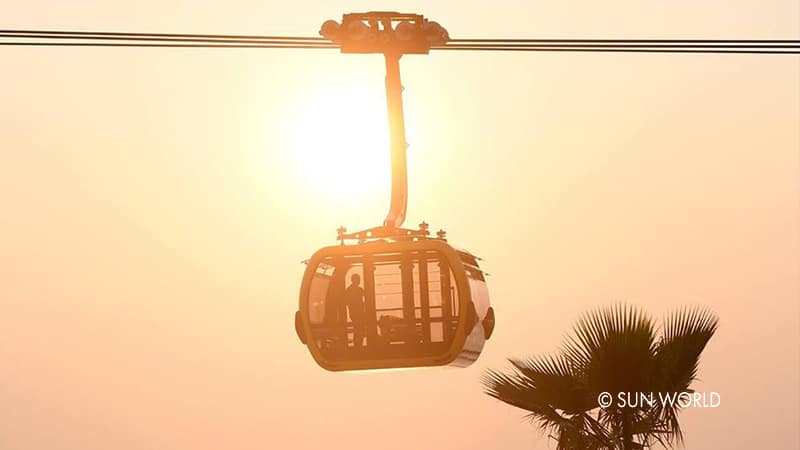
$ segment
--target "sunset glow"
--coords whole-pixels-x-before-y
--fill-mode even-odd
[[[439,49],[400,58],[407,152],[408,208],[403,227],[413,229],[385,246],[338,241],[340,226],[355,232],[384,224],[392,188],[384,54],[346,54],[337,49],[42,46],[0,46],[3,63],[0,116],[0,450],[550,450],[557,444],[518,408],[486,394],[485,374],[513,372],[509,359],[582,357],[572,348],[574,326],[585,313],[627,304],[654,321],[625,350],[573,370],[580,392],[588,382],[617,381],[599,369],[648,368],[641,378],[676,372],[673,365],[698,360],[693,392],[718,394],[719,407],[682,409],[679,416],[686,450],[800,449],[800,54],[500,51]],[[210,0],[205,2],[5,0],[0,28],[157,33],[198,33],[316,37],[325,20],[344,21],[342,13],[381,9],[415,12],[440,23],[453,39],[800,39],[800,2],[793,0],[560,2],[429,2]],[[713,335],[694,359],[682,357],[697,345],[677,345],[650,364],[651,343],[671,334],[667,319],[686,306],[704,312]],[[460,367],[417,367],[418,350],[432,366],[455,354]],[[624,357],[648,353],[632,365],[614,363]],[[598,398],[574,401],[579,415]],[[419,244],[426,229],[437,248]]]
[[[308,90],[287,113],[286,122],[290,125],[286,133],[286,143],[285,150],[298,184],[305,186],[310,194],[332,199],[355,195],[363,195],[389,186],[389,150],[385,98],[372,96],[362,87],[346,80],[326,80],[324,88]]]

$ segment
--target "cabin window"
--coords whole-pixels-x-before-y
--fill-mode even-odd
[[[394,358],[440,354],[448,349],[454,338],[461,313],[455,277],[444,255],[436,251],[416,251],[412,252],[326,258],[316,268],[310,285],[308,311],[314,343],[331,358],[336,359],[358,354],[371,358]]]

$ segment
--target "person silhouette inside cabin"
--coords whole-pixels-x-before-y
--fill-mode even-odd
[[[344,301],[348,311],[353,326],[354,334],[353,342],[354,348],[358,348],[362,347],[365,336],[365,331],[366,327],[365,320],[365,315],[364,292],[360,285],[360,274],[352,274],[350,278],[351,284],[345,289],[344,296]]]

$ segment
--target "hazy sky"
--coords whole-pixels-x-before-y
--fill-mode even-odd
[[[704,305],[719,313],[722,325],[703,356],[697,389],[721,393],[719,409],[686,411],[682,416],[688,449],[799,448],[800,397],[800,57],[781,55],[523,54],[441,53],[403,58],[410,169],[409,225],[424,220],[448,230],[451,242],[484,257],[498,327],[479,361],[470,368],[334,374],[318,368],[294,334],[293,320],[304,259],[320,246],[332,244],[339,224],[354,230],[381,222],[389,201],[382,60],[376,56],[341,55],[334,51],[154,49],[2,48],[0,127],[0,447],[5,450],[262,449],[548,448],[547,439],[523,420],[524,413],[482,395],[478,377],[485,368],[503,368],[507,357],[551,353],[582,311],[624,300],[658,315],[682,305]],[[345,12],[384,9],[424,13],[444,25],[453,37],[717,38],[800,39],[800,4],[796,1],[550,1],[443,2],[93,1],[2,1],[2,28],[63,29],[153,32],[315,35],[321,22]],[[324,173],[332,167],[342,182]]]

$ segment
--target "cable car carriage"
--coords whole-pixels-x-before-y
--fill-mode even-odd
[[[320,34],[340,46],[342,53],[382,53],[386,63],[386,90],[390,137],[392,192],[390,210],[381,226],[350,234],[343,227],[338,230],[340,245],[321,248],[308,260],[300,290],[299,309],[295,315],[295,327],[300,341],[306,345],[314,359],[323,368],[334,371],[449,365],[465,367],[476,360],[494,329],[494,312],[490,306],[484,273],[471,253],[449,246],[442,230],[434,238],[429,236],[428,225],[423,222],[416,231],[402,228],[407,208],[407,182],[406,147],[399,62],[403,54],[426,54],[431,46],[444,44],[449,36],[442,26],[419,15],[391,12],[345,13],[341,25],[331,20],[323,24]]]
[[[367,233],[377,234],[378,229],[347,236],[341,228],[338,236],[343,244],[320,249],[308,261],[301,287],[299,309],[296,315],[296,327],[299,338],[309,349],[316,362],[328,371],[448,365],[465,367],[476,360],[494,329],[494,313],[490,305],[484,274],[478,265],[477,258],[466,251],[455,249],[447,243],[441,231],[436,238],[428,237],[427,224],[422,223],[419,230],[406,230],[404,235],[365,239]],[[343,245],[346,238],[358,238],[359,244]]]

